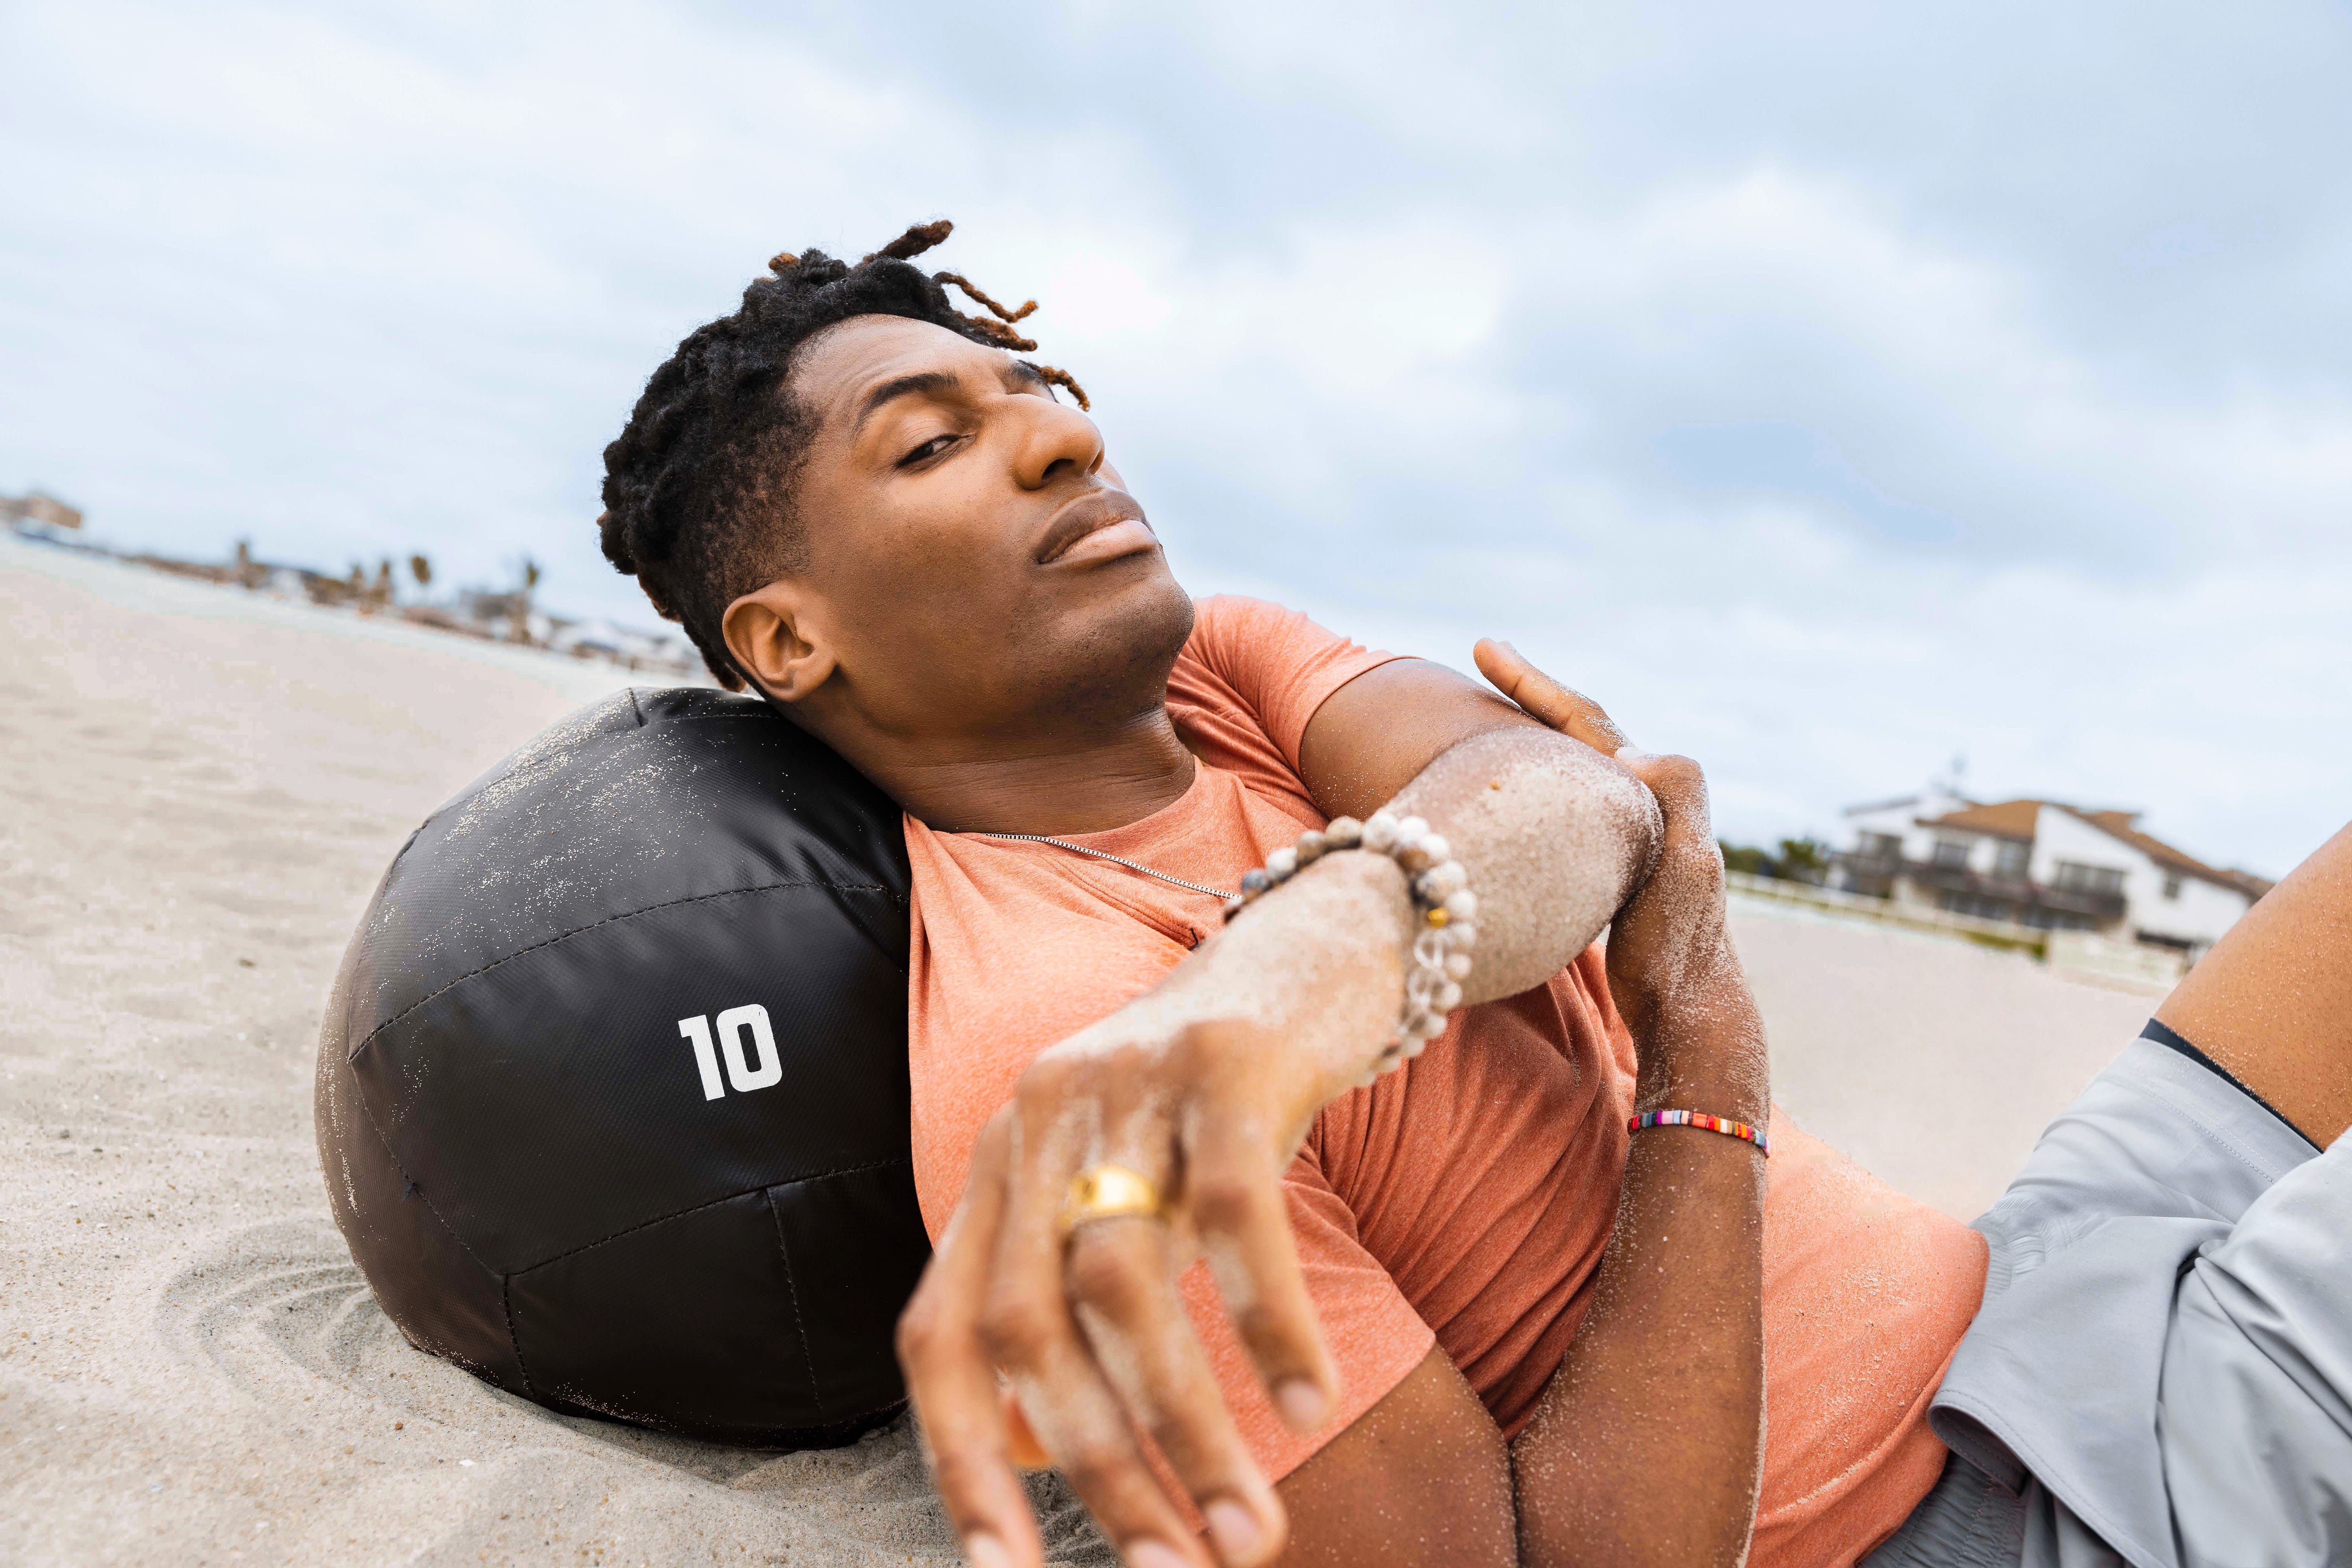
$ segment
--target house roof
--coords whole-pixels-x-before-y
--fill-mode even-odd
[[[2212,867],[2136,828],[2137,813],[2116,811],[2085,811],[2071,807],[2066,810],[2127,844],[2141,850],[2161,865],[2247,894],[2250,900],[2260,898],[2274,885],[2270,881],[2242,871]]]
[[[1927,821],[1925,825],[1954,828],[2000,837],[2030,841],[2034,836],[2039,811],[2045,802],[2031,800],[2020,800],[1992,804],[1978,804]]]
[[[2220,874],[2228,883],[2245,894],[2250,902],[2259,900],[2276,885],[2273,881],[2240,869],[2225,868]]]
[[[2016,840],[2032,841],[2040,810],[2045,807],[2067,812],[2121,842],[2142,852],[2158,865],[2243,894],[2250,901],[2261,898],[2274,884],[2248,872],[2215,868],[2137,828],[2139,813],[2112,810],[2087,810],[2062,803],[2034,800],[2017,800],[1988,805],[1978,805],[1924,821],[1925,826],[1951,828]]]

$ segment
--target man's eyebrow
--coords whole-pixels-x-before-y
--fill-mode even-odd
[[[1042,392],[1051,397],[1050,385],[1037,367],[1024,361],[1009,359],[1003,373],[1004,385],[1021,390]]]
[[[853,437],[867,420],[883,406],[901,397],[951,392],[961,385],[960,378],[951,372],[931,371],[912,373],[889,380],[878,385],[864,399],[851,432]]]

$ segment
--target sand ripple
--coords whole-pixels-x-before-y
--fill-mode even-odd
[[[960,1561],[949,1526],[930,1490],[910,1423],[902,1420],[845,1449],[786,1455],[714,1445],[542,1410],[411,1348],[381,1311],[330,1222],[293,1216],[221,1235],[163,1282],[153,1320],[166,1353],[261,1414],[295,1412],[331,1428],[326,1438],[358,1430],[374,1440],[351,1455],[362,1490],[405,1490],[422,1467],[458,1494],[405,1530],[408,1562],[476,1563],[480,1552],[529,1553],[534,1533],[541,1552],[559,1540],[604,1548],[617,1562],[645,1552],[652,1561],[744,1561],[744,1542],[774,1541],[768,1562],[802,1563],[947,1563]],[[1114,1563],[1059,1477],[1035,1477],[1031,1488],[1057,1563]],[[331,1556],[339,1521],[321,1517],[308,1533]]]

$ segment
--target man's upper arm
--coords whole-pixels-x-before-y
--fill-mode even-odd
[[[1391,799],[1444,751],[1472,737],[1500,728],[1520,727],[1548,729],[1498,694],[1440,664],[1419,659],[1398,659],[1379,665],[1347,682],[1318,706],[1304,730],[1299,750],[1299,773],[1317,807],[1328,816],[1366,816]]]

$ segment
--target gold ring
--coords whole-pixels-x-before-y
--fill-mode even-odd
[[[1158,1186],[1143,1175],[1116,1164],[1099,1164],[1080,1172],[1071,1179],[1061,1215],[1065,1232],[1088,1221],[1120,1217],[1160,1218],[1165,1208]]]

